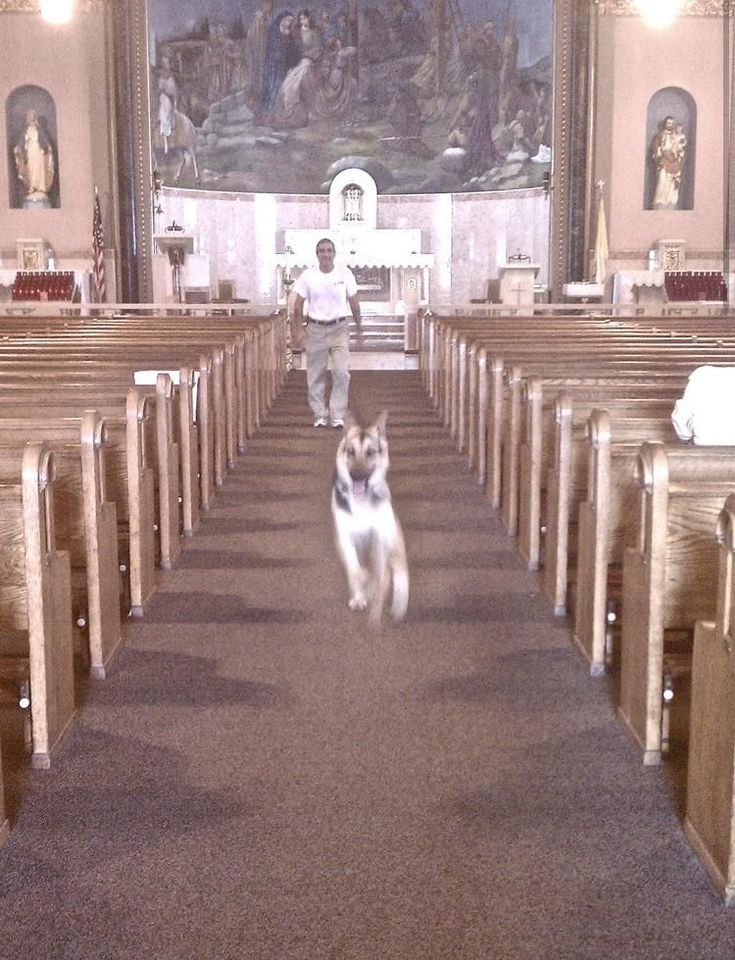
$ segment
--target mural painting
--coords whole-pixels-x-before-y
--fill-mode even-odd
[[[311,7],[298,7],[284,0],[148,0],[153,163],[166,184],[229,191],[288,193],[326,193],[332,178],[343,169],[358,166],[374,176],[380,192],[399,194],[498,190],[542,185],[551,164],[551,126],[552,0],[342,0],[320,0]]]

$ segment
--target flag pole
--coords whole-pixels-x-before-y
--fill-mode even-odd
[[[594,257],[595,268],[594,275],[594,283],[604,284],[607,276],[607,264],[609,252],[607,230],[603,194],[605,180],[597,180],[598,202]]]
[[[103,303],[106,299],[106,285],[104,255],[104,234],[98,188],[95,184],[94,193],[92,235],[93,271],[96,293],[96,302]]]

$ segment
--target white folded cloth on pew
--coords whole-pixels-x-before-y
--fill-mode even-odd
[[[180,370],[175,370],[144,369],[134,371],[134,383],[137,385],[155,385],[157,377],[159,373],[167,373],[174,384],[179,385],[180,381]],[[197,393],[199,374],[198,370],[194,370],[192,381],[192,416],[195,422],[197,418]]]
[[[691,440],[697,445],[718,445],[735,446],[735,366],[721,367],[705,365],[695,369],[690,376],[682,398],[676,402],[672,415],[672,423],[679,438],[686,441]]]

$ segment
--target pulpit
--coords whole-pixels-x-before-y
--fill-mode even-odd
[[[500,283],[500,297],[501,303],[516,306],[534,305],[534,282],[539,270],[539,265],[531,263],[526,260],[510,261],[498,267]]]
[[[192,253],[194,249],[194,237],[180,232],[173,231],[153,236],[158,256],[170,267],[170,285],[167,276],[163,285],[162,267],[154,268],[154,299],[158,302],[164,302],[170,299],[177,303],[183,302],[183,270],[187,255]]]

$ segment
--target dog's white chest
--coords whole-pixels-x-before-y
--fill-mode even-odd
[[[333,516],[338,535],[361,540],[371,535],[376,535],[382,542],[391,543],[395,535],[396,522],[390,498],[376,503],[368,494],[358,495],[351,493],[348,499],[349,509],[338,509],[334,503]]]

